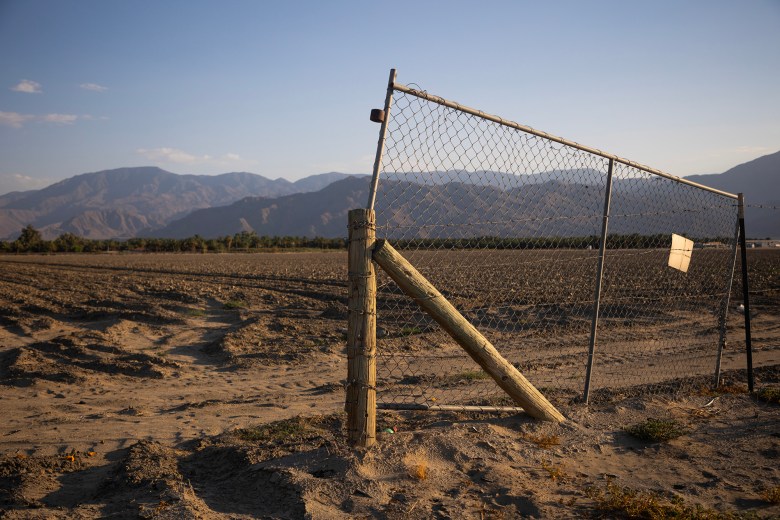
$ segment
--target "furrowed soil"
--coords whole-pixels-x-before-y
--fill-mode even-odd
[[[590,322],[585,307],[541,304],[592,297],[593,270],[588,266],[562,284],[510,265],[482,279],[446,278],[434,280],[469,319],[487,319],[490,337],[569,419],[562,425],[538,422],[521,413],[379,411],[377,446],[367,451],[349,448],[345,433],[346,253],[300,253],[207,255],[121,254],[0,257],[0,518],[503,518],[662,517],[685,511],[688,518],[780,517],[780,404],[748,394],[744,366],[744,327],[735,295],[731,302],[720,390],[711,390],[718,333],[701,334],[683,324],[695,322],[696,308],[648,308],[636,303],[605,314],[602,371],[596,373],[590,405],[579,403]],[[502,404],[475,364],[449,355],[452,346],[430,323],[415,318],[396,304],[391,290],[380,307],[379,402]],[[749,251],[756,390],[780,389],[780,251]],[[682,435],[663,443],[638,439],[625,430],[648,419],[672,420]],[[480,299],[479,290],[490,284],[519,293],[505,308]],[[646,270],[645,258],[622,261],[637,272]],[[673,347],[674,336],[689,350]]]

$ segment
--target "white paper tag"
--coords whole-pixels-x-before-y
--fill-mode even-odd
[[[672,243],[668,263],[670,267],[677,269],[683,272],[687,272],[690,263],[694,242],[682,236],[676,234],[672,234]]]

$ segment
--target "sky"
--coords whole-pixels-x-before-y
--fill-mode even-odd
[[[292,180],[323,172],[370,173],[380,126],[369,121],[369,111],[383,105],[389,70],[396,67],[399,83],[416,85],[442,97],[681,176],[722,172],[740,163],[780,150],[780,0],[528,1],[428,1],[116,0],[0,0],[0,193],[39,188],[77,174],[128,166],[155,165],[175,173],[211,174],[244,171]]]

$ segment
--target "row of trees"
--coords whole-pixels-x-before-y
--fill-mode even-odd
[[[404,239],[394,241],[395,246],[402,249],[599,249],[599,236],[593,236],[561,236],[539,237],[523,237],[513,238],[488,236],[469,238],[438,238]],[[607,237],[606,245],[607,249],[636,249],[667,248],[671,246],[671,234],[660,234],[646,235],[635,233],[633,234],[612,234]],[[730,239],[726,237],[695,237],[691,239],[698,243],[719,242],[728,243]]]
[[[19,237],[13,241],[0,241],[0,252],[7,253],[12,252],[16,253],[35,252],[41,253],[68,252],[94,252],[117,251],[152,252],[231,252],[270,249],[314,248],[321,249],[346,249],[346,238],[333,238],[286,236],[277,237],[259,236],[253,232],[243,232],[212,239],[206,239],[197,235],[182,239],[154,238],[132,238],[124,240],[111,239],[101,240],[86,239],[71,233],[65,233],[53,240],[44,240],[40,232],[29,224],[22,231]]]
[[[322,249],[346,249],[347,241],[343,238],[311,238],[295,236],[283,236],[279,237],[259,236],[253,232],[244,232],[212,239],[206,239],[197,235],[183,239],[141,238],[98,240],[86,239],[70,233],[66,233],[53,240],[44,240],[40,232],[29,224],[15,241],[0,241],[0,252],[6,253],[11,252],[95,252],[118,251],[155,252],[236,252],[275,249],[311,248]],[[595,236],[580,237],[545,237],[523,238],[483,237],[456,239],[433,238],[395,241],[395,246],[404,249],[597,249],[600,240]],[[624,249],[670,247],[671,237],[667,234],[645,235],[644,234],[609,235],[607,242],[607,249]],[[699,243],[714,242],[728,243],[728,239],[721,237],[694,238]]]

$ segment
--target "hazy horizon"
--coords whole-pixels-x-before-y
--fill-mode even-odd
[[[9,190],[4,191],[0,188],[0,196],[15,192],[33,191],[47,188],[52,185],[76,176],[96,173],[127,168],[137,168],[156,167],[176,175],[195,175],[216,176],[234,173],[244,173],[256,175],[260,175],[271,180],[286,180],[293,183],[306,178],[319,175],[326,175],[330,173],[336,173],[359,176],[362,175],[371,175],[371,171],[363,172],[342,172],[334,171],[313,173],[308,175],[303,175],[297,178],[292,179],[281,176],[271,176],[249,171],[228,171],[202,174],[179,171],[173,171],[169,168],[164,168],[156,165],[146,164],[135,166],[122,166],[102,169],[88,172],[82,172],[65,178],[52,181],[50,184],[36,188]],[[733,167],[739,165],[735,164],[720,172],[706,172],[690,174],[682,177],[704,175],[715,175],[723,173]],[[746,160],[743,162],[749,162],[765,155],[770,155],[776,152],[770,152]]]

